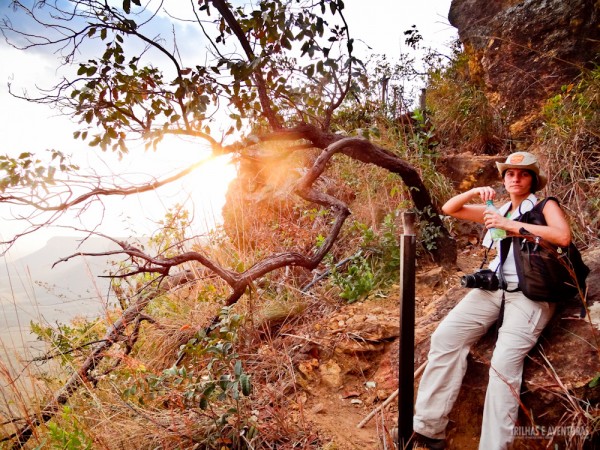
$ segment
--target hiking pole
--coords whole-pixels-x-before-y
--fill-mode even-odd
[[[414,353],[415,303],[415,274],[416,240],[414,229],[416,214],[412,212],[404,212],[402,217],[403,223],[403,232],[401,236],[401,259],[400,274],[401,288],[400,303],[399,366],[398,413],[398,448],[412,448],[410,441],[413,429],[412,423],[414,402]]]

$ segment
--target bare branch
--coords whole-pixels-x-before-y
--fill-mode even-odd
[[[210,0],[227,23],[242,46],[249,62],[253,63],[256,57],[244,33],[235,17],[231,11],[229,4],[223,0]],[[263,112],[273,129],[281,129],[281,124],[280,120],[272,109],[270,100],[267,93],[266,84],[261,71],[257,68],[253,73],[261,105]]]

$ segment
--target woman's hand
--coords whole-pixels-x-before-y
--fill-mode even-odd
[[[483,214],[485,210],[485,204],[466,204],[469,202],[478,197],[485,203],[488,200],[492,200],[496,197],[496,193],[494,189],[488,186],[483,187],[476,187],[455,196],[450,199],[443,205],[442,210],[444,213],[460,219],[468,220],[480,223],[484,222]]]
[[[509,231],[510,225],[513,221],[493,211],[485,210],[483,214],[484,222],[486,229],[494,228],[503,229]]]
[[[484,186],[482,187],[478,187],[471,189],[472,197],[474,197],[479,196],[484,203],[489,200],[494,200],[496,196],[496,191],[492,188],[489,186]]]

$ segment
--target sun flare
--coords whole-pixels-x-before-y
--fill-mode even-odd
[[[163,181],[176,178],[156,189],[145,193],[139,197],[122,199],[115,209],[125,211],[110,225],[114,228],[123,228],[119,223],[124,217],[126,221],[135,220],[135,230],[144,233],[151,233],[155,230],[142,230],[142,223],[135,218],[144,217],[149,219],[148,224],[155,224],[164,219],[166,213],[178,204],[192,213],[194,230],[198,233],[204,233],[218,226],[222,221],[222,211],[229,185],[237,175],[237,169],[230,155],[211,157],[211,149],[201,143],[188,141],[177,137],[167,136],[160,142],[155,151],[140,149],[131,152],[123,161],[111,166],[111,170],[118,170],[121,175],[126,173],[129,180],[134,179],[141,185],[146,185],[154,181]],[[178,177],[180,172],[193,168],[186,176]]]
[[[180,191],[176,195],[178,203],[188,205],[193,208],[196,219],[202,223],[201,228],[210,229],[221,222],[221,211],[225,203],[225,199],[229,185],[237,175],[237,170],[230,155],[226,155],[214,157],[210,156],[210,149],[204,147],[200,144],[172,137],[166,137],[157,150],[157,158],[153,163],[154,167],[164,170],[177,172],[192,166],[198,166],[178,182]],[[177,190],[177,186],[172,186]]]

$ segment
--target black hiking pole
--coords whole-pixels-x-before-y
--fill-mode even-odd
[[[414,385],[414,353],[415,303],[415,274],[416,240],[414,229],[416,214],[412,212],[404,212],[402,217],[403,223],[403,231],[400,244],[401,252],[400,278],[401,284],[400,306],[399,361],[398,421],[398,448],[413,448],[410,439],[413,431]]]

